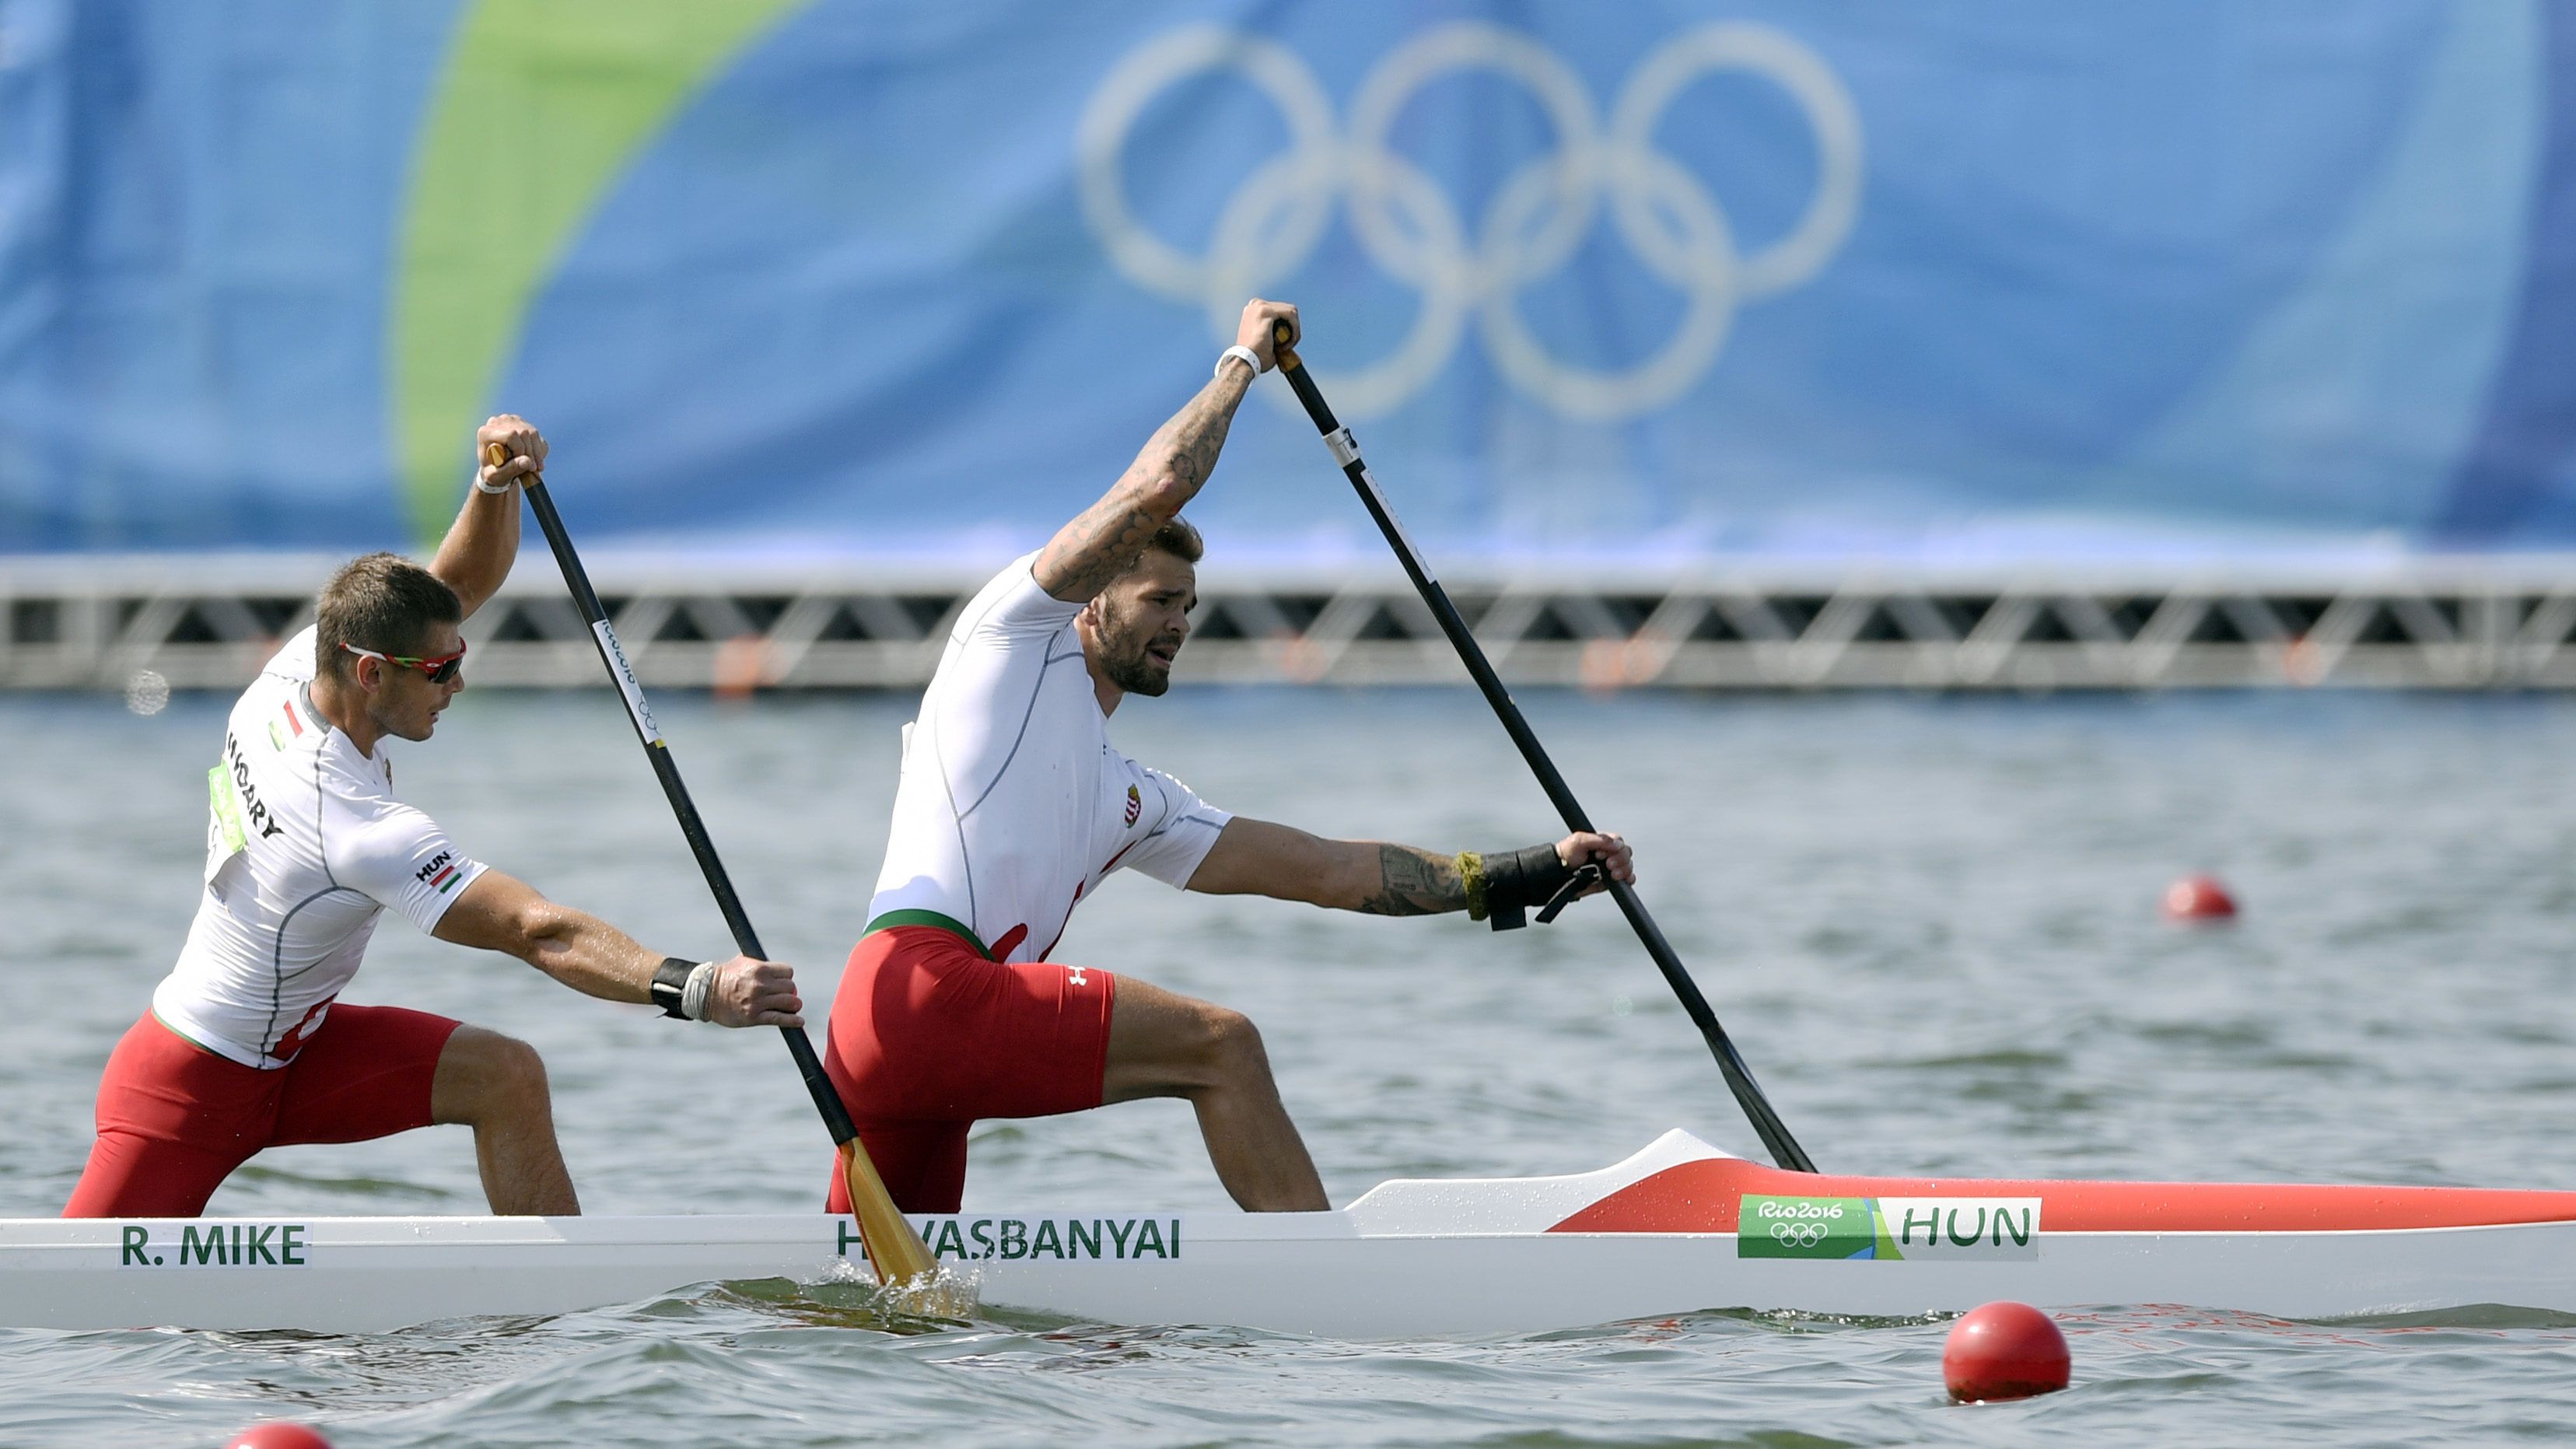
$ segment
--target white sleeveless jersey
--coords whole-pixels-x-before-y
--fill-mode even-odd
[[[287,1066],[357,969],[382,908],[395,907],[427,933],[485,866],[461,856],[430,817],[392,798],[390,760],[364,755],[314,711],[307,688],[315,673],[315,631],[309,628],[284,646],[232,708],[219,764],[209,774],[210,814],[203,894],[186,946],[153,997],[153,1012],[171,1030],[231,1061],[265,1070]]]
[[[1032,554],[1015,561],[973,597],[952,633],[915,721],[905,727],[903,763],[885,861],[869,911],[872,924],[898,913],[928,913],[965,928],[999,961],[1042,961],[1054,947],[1075,904],[1115,868],[1134,868],[1177,887],[1185,886],[1231,816],[1206,804],[1171,775],[1138,764],[1112,748],[1074,621],[1082,606],[1057,601],[1036,585]]]

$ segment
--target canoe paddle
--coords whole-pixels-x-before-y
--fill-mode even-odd
[[[1283,320],[1274,323],[1274,353],[1277,364],[1414,585],[1569,829],[1588,832],[1595,828],[1490,665],[1486,655],[1404,531],[1363,460],[1348,430],[1341,427],[1290,343],[1290,326]],[[1608,890],[1705,1040],[1735,1098],[1780,1168],[1806,1172],[1817,1170],[1770,1105],[1697,986],[1631,886],[1606,876]]]
[[[540,476],[524,476],[522,488],[560,567],[571,594],[589,624],[599,656],[622,697],[627,713],[682,831],[742,955],[768,959],[706,831],[576,551]],[[780,1029],[815,1105],[835,1141],[863,1245],[880,1284],[935,1284],[938,1265],[921,1236],[891,1201],[804,1029],[791,1026]],[[506,446],[497,442],[486,445],[485,461],[496,468],[510,461]]]

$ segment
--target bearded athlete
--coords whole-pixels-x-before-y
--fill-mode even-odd
[[[1121,867],[1205,894],[1252,894],[1386,916],[1460,911],[1516,926],[1525,908],[1600,890],[1602,873],[1633,881],[1630,848],[1615,835],[1584,832],[1521,851],[1451,856],[1391,843],[1333,840],[1213,808],[1172,776],[1130,760],[1110,744],[1106,722],[1128,695],[1162,696],[1189,629],[1202,539],[1180,514],[1208,477],[1247,387],[1273,365],[1272,322],[1297,323],[1293,306],[1254,299],[1207,387],[1153,436],[1120,482],[1037,553],[1015,560],[969,601],[906,737],[890,837],[866,932],[851,955],[833,1007],[826,1063],[897,1206],[938,1213],[960,1207],[969,1127],[979,1118],[1051,1115],[1152,1096],[1191,1100],[1218,1176],[1240,1207],[1256,1211],[1322,1210],[1329,1206],[1311,1159],[1281,1103],[1258,1032],[1244,1015],[1091,966],[1046,963],[1075,904]],[[849,1210],[837,1171],[829,1205]]]
[[[513,955],[578,991],[735,1027],[802,1024],[790,968],[740,957],[701,964],[655,954],[600,919],[547,900],[530,887],[465,855],[429,817],[395,799],[386,739],[426,740],[463,683],[460,626],[507,578],[520,538],[517,482],[540,471],[547,444],[522,418],[501,415],[479,429],[475,447],[503,443],[510,461],[484,467],[429,569],[385,553],[362,557],[341,568],[318,597],[316,623],[282,647],[234,707],[210,785],[211,815],[200,908],[175,966],[110,1056],[96,1100],[97,1139],[65,1217],[193,1217],[232,1170],[267,1146],[368,1140],[440,1122],[471,1125],[483,1189],[494,1214],[577,1214],[579,1205],[554,1134],[544,1065],[526,1043],[443,1017],[396,1007],[335,1004],[387,907],[441,940]]]

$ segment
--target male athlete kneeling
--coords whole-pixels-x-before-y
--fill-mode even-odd
[[[233,708],[211,785],[208,846],[199,911],[176,965],[110,1056],[96,1101],[97,1139],[65,1217],[194,1216],[233,1169],[266,1146],[367,1140],[437,1123],[471,1124],[484,1191],[494,1214],[577,1214],[579,1206],[555,1136],[543,1063],[526,1043],[423,1011],[332,1003],[355,973],[380,914],[389,906],[441,940],[512,954],[583,993],[733,1026],[802,1024],[790,968],[742,957],[700,964],[660,956],[603,922],[462,854],[427,815],[394,799],[385,739],[427,740],[463,682],[461,624],[507,577],[519,542],[518,480],[539,472],[548,450],[533,426],[505,415],[483,425],[475,444],[503,443],[511,460],[485,467],[429,569],[388,554],[366,555],[339,569],[318,598],[316,623],[283,646]]]
[[[953,1211],[960,1205],[969,1126],[978,1118],[1043,1116],[1156,1095],[1190,1099],[1221,1181],[1246,1210],[1319,1210],[1328,1206],[1317,1172],[1281,1103],[1257,1031],[1241,1014],[1092,967],[1044,964],[1077,901],[1122,866],[1207,894],[1253,894],[1387,916],[1459,911],[1516,925],[1524,908],[1601,889],[1600,870],[1633,881],[1630,848],[1615,835],[1586,832],[1507,854],[1451,856],[1391,843],[1333,840],[1211,808],[1172,776],[1131,761],[1109,743],[1106,721],[1128,694],[1161,696],[1189,630],[1201,538],[1179,514],[1207,478],[1251,380],[1272,366],[1272,321],[1296,322],[1293,306],[1254,299],[1207,387],[1154,435],[1120,482],[1037,553],[1016,560],[972,598],[953,632],[906,741],[889,845],[866,926],[835,996],[826,1063],[897,1206],[914,1211]],[[836,1171],[830,1205],[849,1207]]]

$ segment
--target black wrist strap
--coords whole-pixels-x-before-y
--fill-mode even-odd
[[[682,1008],[687,982],[699,963],[676,958],[665,958],[657,968],[650,986],[652,1001],[663,1009],[665,1015],[682,1020],[690,1019]]]
[[[1564,903],[1555,899],[1580,873],[1562,862],[1552,843],[1484,856],[1486,908],[1494,931],[1517,929],[1527,925],[1526,908],[1544,903],[1549,907],[1541,913],[1541,922],[1550,921]]]
[[[1604,869],[1597,862],[1587,864],[1573,871],[1551,896],[1537,914],[1536,919],[1540,924],[1548,924],[1577,898],[1604,880]]]

